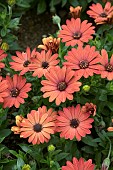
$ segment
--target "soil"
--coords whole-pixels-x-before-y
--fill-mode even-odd
[[[40,44],[42,44],[42,38],[51,35],[49,34],[54,34],[58,29],[57,25],[54,25],[52,21],[52,14],[51,14],[48,12],[45,13],[40,15],[37,15],[36,10],[32,9],[31,10],[25,13],[26,14],[22,16],[20,23],[21,25],[18,34],[19,45],[24,49],[26,49],[27,46],[31,47],[32,49],[36,47]]]

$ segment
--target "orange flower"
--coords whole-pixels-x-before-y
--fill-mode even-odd
[[[88,10],[87,13],[89,16],[95,19],[95,23],[98,24],[103,24],[108,22],[108,17],[113,11],[113,5],[112,7],[110,2],[108,2],[105,4],[105,8],[104,9],[100,3],[92,4],[92,6],[88,7],[92,10]]]
[[[63,57],[68,61],[63,63],[63,64],[72,69],[75,70],[75,75],[78,75],[80,79],[83,75],[86,78],[90,77],[88,76],[93,76],[93,73],[97,73],[96,74],[100,73],[99,70],[101,66],[98,64],[100,60],[100,57],[99,52],[95,51],[95,46],[90,47],[89,45],[86,45],[84,49],[82,46],[80,46],[76,49],[77,48],[72,48],[71,51],[69,51],[67,56]]]
[[[29,137],[28,142],[31,143],[31,141],[33,145],[36,144],[45,143],[43,142],[48,142],[50,139],[50,134],[54,134],[55,130],[55,123],[56,115],[57,113],[52,110],[52,108],[47,111],[47,109],[44,105],[43,107],[38,109],[38,111],[34,110],[32,110],[28,115],[27,113],[27,118],[24,118],[22,121],[21,126],[21,130],[20,128],[21,132],[20,137],[25,138]]]
[[[83,45],[84,42],[88,42],[89,40],[93,38],[92,35],[93,34],[95,33],[94,28],[96,27],[92,26],[91,27],[92,23],[86,23],[89,21],[85,20],[82,23],[80,19],[81,18],[73,19],[75,18],[71,18],[71,20],[66,20],[66,24],[68,25],[62,25],[62,30],[60,30],[60,34],[58,35],[61,39],[62,37],[62,42],[66,42],[66,46],[75,46],[76,44],[81,45]]]
[[[75,19],[80,18],[80,14],[81,14],[82,7],[78,6],[74,8],[75,7],[70,6],[70,13],[71,17]]]
[[[95,105],[92,103],[86,103],[83,107],[82,105],[81,111],[84,113],[88,113],[93,115],[94,117],[96,114],[96,105]]]
[[[59,48],[60,42],[60,38],[53,38],[52,36],[48,36],[50,37],[44,38],[42,39],[43,45],[38,45],[38,49],[39,48],[49,51],[47,50],[51,50],[53,53],[57,53],[57,52]]]
[[[109,80],[113,80],[113,54],[111,57],[110,61],[108,61],[108,55],[106,50],[104,49],[102,49],[101,52],[102,56],[100,57],[101,61],[100,59],[101,67],[101,71],[100,75],[101,73],[101,78],[107,78]]]
[[[4,98],[4,104],[3,106],[4,108],[9,107],[9,108],[13,106],[13,105],[17,108],[19,108],[21,102],[23,105],[24,101],[24,98],[27,98],[28,96],[27,91],[28,93],[31,89],[30,86],[31,88],[31,83],[26,83],[26,79],[21,76],[20,76],[16,74],[12,77],[14,78],[12,78],[8,76],[6,78],[8,84],[8,88],[7,93],[8,91],[8,96]]]
[[[26,52],[22,52],[22,53],[18,51],[16,51],[17,56],[12,56],[12,60],[15,62],[10,62],[11,68],[15,70],[16,71],[21,71],[20,74],[20,75],[24,75],[25,73],[29,71],[29,64],[31,63],[32,59],[36,57],[37,53],[35,48],[31,53],[29,46],[28,48],[27,46]]]
[[[20,132],[20,128],[21,126],[20,125],[22,121],[24,118],[22,115],[17,115],[16,118],[16,125],[18,126],[15,126],[11,127],[11,131],[15,132],[13,133],[16,134],[20,134],[21,130]]]
[[[106,129],[109,131],[113,131],[113,126],[109,127]],[[112,120],[112,126],[113,124],[113,118]]]
[[[58,64],[59,62],[59,60],[57,60],[58,56],[58,54],[56,54],[52,55],[52,51],[50,49],[46,54],[45,50],[42,50],[41,53],[37,52],[37,57],[31,61],[33,62],[33,63],[29,65],[30,70],[33,71],[34,71],[33,76],[38,76],[38,78],[41,78],[44,74],[45,76],[45,73],[49,71],[49,69]]]
[[[78,160],[77,158],[73,157],[73,163],[72,163],[69,161],[66,162],[67,165],[66,166],[62,166],[62,170],[94,170],[95,169],[95,165],[91,163],[93,162],[92,161],[90,158],[88,161],[84,161],[84,159],[82,157]]]
[[[4,49],[3,51],[0,47],[0,61],[2,61],[5,57],[6,59],[7,54],[4,53]],[[0,63],[0,69],[5,67],[5,64],[1,62]]]
[[[42,92],[44,92],[43,97],[45,98],[50,97],[49,100],[49,102],[56,100],[56,105],[60,105],[61,102],[65,102],[67,97],[69,100],[73,100],[73,95],[71,94],[80,90],[79,86],[81,86],[81,82],[77,82],[78,78],[74,76],[74,71],[73,71],[68,68],[68,70],[66,67],[60,68],[59,66],[55,66],[57,67],[52,68],[45,76],[47,80],[42,80],[41,83],[44,86],[41,89]]]
[[[0,77],[0,103],[3,103],[4,102],[4,98],[8,96],[8,92],[7,91],[8,85],[6,80],[2,80],[2,77]]]
[[[76,138],[79,142],[81,139],[81,137],[85,137],[87,133],[88,134],[89,134],[92,132],[88,129],[92,128],[92,127],[91,123],[95,120],[91,118],[89,118],[90,114],[88,113],[82,113],[81,110],[79,103],[76,107],[72,106],[73,107],[63,108],[63,111],[59,111],[59,116],[57,117],[56,128],[57,132],[61,132],[60,135],[61,139],[63,137],[66,139],[68,139],[73,140],[76,136]]]

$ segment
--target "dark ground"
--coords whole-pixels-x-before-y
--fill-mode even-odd
[[[19,44],[23,49],[26,49],[27,46],[31,47],[32,49],[36,47],[38,46],[36,45],[42,44],[42,38],[45,36],[49,36],[51,34],[55,34],[58,29],[57,25],[54,25],[52,19],[52,14],[48,12],[38,15],[37,14],[36,10],[32,9],[28,11],[22,17],[20,23],[21,24],[20,27],[18,34]],[[59,11],[60,15],[62,15],[61,17],[66,14],[65,11]]]

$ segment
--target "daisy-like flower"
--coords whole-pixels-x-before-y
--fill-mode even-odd
[[[4,49],[3,51],[0,47],[0,69],[5,67],[5,64],[1,62],[5,57],[6,59],[7,54],[4,53]]]
[[[113,54],[111,57],[109,62],[107,51],[104,49],[101,50],[101,55],[103,55],[99,58],[102,60],[100,60],[101,66],[101,70],[100,75],[101,73],[101,78],[107,78],[109,80],[113,80]]]
[[[73,157],[73,163],[69,161],[66,162],[67,165],[66,166],[62,166],[62,170],[94,170],[95,169],[95,165],[91,163],[93,162],[92,161],[90,158],[88,161],[84,161],[84,158],[81,157],[79,160],[77,158]]]
[[[82,7],[78,6],[74,8],[75,7],[70,6],[70,13],[71,17],[75,19],[80,18],[80,14],[81,14]]]
[[[86,135],[91,133],[92,132],[88,129],[92,128],[92,127],[91,123],[95,120],[91,118],[88,117],[90,117],[90,113],[83,113],[81,110],[81,108],[79,104],[75,107],[73,106],[71,107],[63,108],[63,111],[59,111],[59,116],[57,117],[56,128],[57,132],[60,132],[60,137],[62,138],[63,136],[66,140],[67,139],[73,140],[76,136],[76,138],[79,142],[83,136],[84,138]]]
[[[4,97],[7,97],[8,96],[8,92],[7,91],[8,85],[6,80],[2,80],[2,77],[0,77],[0,103],[3,103],[4,101]]]
[[[62,38],[62,42],[66,42],[66,46],[75,46],[76,44],[81,45],[83,45],[83,43],[87,42],[94,37],[91,35],[95,33],[94,28],[96,27],[92,26],[92,23],[86,23],[89,21],[85,20],[82,23],[81,20],[82,19],[78,18],[77,19],[71,18],[71,20],[66,20],[66,25],[62,25],[62,30],[60,30],[60,32],[58,36],[61,38]]]
[[[44,105],[43,107],[38,109],[38,111],[34,110],[32,110],[28,115],[27,113],[27,118],[24,118],[22,121],[21,126],[21,130],[20,128],[21,132],[20,137],[25,138],[29,137],[28,142],[31,143],[31,141],[33,145],[36,144],[45,143],[43,142],[48,142],[50,139],[50,134],[54,134],[55,130],[55,121],[57,113],[58,112],[54,112],[53,109],[49,109],[47,112],[47,109]]]
[[[23,105],[24,101],[25,103],[24,98],[27,98],[28,96],[27,91],[28,93],[31,89],[31,83],[26,83],[26,78],[23,78],[23,77],[16,74],[15,74],[12,79],[10,76],[7,76],[6,79],[8,84],[8,88],[7,90],[8,96],[4,98],[4,104],[3,106],[4,108],[9,107],[9,108],[13,106],[13,104],[16,108],[20,108],[19,107],[22,102]]]
[[[56,105],[60,105],[61,102],[65,102],[66,100],[66,98],[70,100],[73,100],[73,93],[78,91],[80,90],[81,82],[77,82],[78,78],[74,76],[74,71],[70,70],[70,68],[66,68],[65,66],[61,68],[58,66],[57,66],[53,68],[47,73],[46,72],[45,78],[46,76],[46,80],[42,80],[41,83],[44,86],[41,89],[42,92],[44,92],[43,97],[45,98],[50,97],[49,100],[49,102],[56,100]]]
[[[37,52],[37,57],[32,60],[33,63],[29,65],[30,70],[33,71],[34,71],[33,76],[38,76],[38,78],[41,78],[44,74],[45,76],[45,73],[49,71],[49,69],[53,67],[54,66],[56,66],[59,62],[60,61],[56,58],[58,58],[58,54],[56,54],[52,55],[52,51],[50,49],[46,54],[45,50],[42,50],[41,53]]]
[[[42,39],[43,45],[38,45],[38,49],[39,48],[43,49],[47,51],[50,50],[54,53],[57,53],[59,48],[60,42],[60,38],[53,38],[52,36],[48,36],[50,37],[44,38]]]
[[[94,117],[96,114],[96,105],[95,105],[92,103],[86,103],[83,107],[82,105],[81,111],[84,113],[89,113],[93,115]]]
[[[18,126],[15,126],[11,127],[11,131],[15,132],[13,133],[16,134],[20,134],[21,130],[20,132],[20,128],[21,126],[20,125],[22,121],[24,118],[22,115],[18,115],[14,118],[16,118],[16,125]]]
[[[98,24],[102,24],[107,23],[108,19],[108,17],[113,11],[113,5],[112,7],[110,2],[107,2],[105,5],[104,9],[100,3],[92,4],[92,6],[88,7],[92,10],[88,10],[87,13],[89,16],[95,19],[95,23]]]
[[[81,45],[77,49],[73,48],[69,51],[67,56],[64,57],[67,62],[64,62],[64,66],[65,64],[66,66],[71,68],[71,69],[75,70],[75,75],[76,73],[79,77],[80,79],[83,75],[86,78],[90,77],[88,76],[93,76],[93,73],[99,74],[99,70],[101,66],[98,64],[100,61],[100,57],[99,52],[95,51],[95,46],[90,47],[89,45],[86,45],[84,49]]]
[[[37,53],[35,48],[32,52],[31,52],[29,47],[27,47],[26,52],[22,52],[22,53],[18,51],[16,51],[16,55],[18,56],[12,56],[12,58],[13,62],[10,62],[11,68],[15,70],[16,71],[21,71],[20,74],[20,75],[24,75],[25,73],[29,71],[29,64],[33,61],[31,60],[37,56]]]
[[[113,131],[113,118],[112,120],[112,126],[107,128],[108,131]]]

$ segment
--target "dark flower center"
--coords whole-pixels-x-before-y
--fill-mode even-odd
[[[27,67],[30,63],[28,60],[24,62],[23,65],[25,67]]]
[[[81,69],[83,69],[87,68],[89,64],[88,61],[81,61],[79,65]]]
[[[15,88],[11,90],[11,96],[13,97],[17,97],[19,94],[19,90],[16,88]]]
[[[35,132],[41,132],[42,128],[42,125],[38,123],[34,125],[33,128]]]
[[[60,82],[58,85],[58,90],[62,91],[66,89],[67,85],[66,82]]]
[[[79,32],[75,32],[73,35],[74,40],[75,39],[78,39],[83,35]]]
[[[113,71],[113,67],[109,62],[105,67],[106,71],[111,72]]]
[[[46,62],[42,62],[42,66],[44,69],[48,68],[49,64]]]
[[[104,12],[99,15],[102,17],[107,17],[107,14]]]
[[[79,125],[79,120],[75,119],[72,119],[70,122],[70,126],[73,128],[77,128]]]

